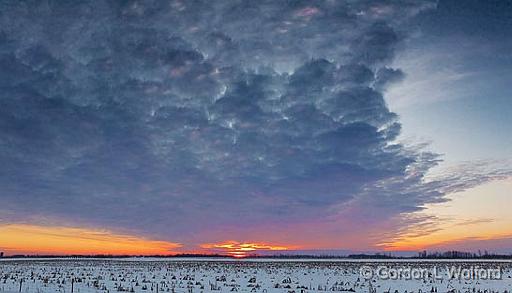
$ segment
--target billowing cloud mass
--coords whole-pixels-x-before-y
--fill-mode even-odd
[[[306,244],[313,230],[293,228],[316,222],[315,231],[322,231],[323,221],[337,237],[321,247],[342,247],[341,233],[351,233],[351,227],[343,219],[352,213],[366,216],[369,224],[420,209],[425,203],[443,201],[443,184],[423,183],[426,172],[439,161],[439,156],[396,142],[401,127],[397,115],[388,109],[381,93],[388,83],[400,80],[404,73],[388,66],[407,31],[400,28],[408,18],[433,5],[430,1],[273,1],[89,1],[47,2],[1,1],[0,9],[0,216],[9,221],[60,221],[70,225],[85,225],[139,233],[192,246],[231,239],[241,240],[285,239],[274,235],[283,230],[298,232],[288,240]],[[467,178],[457,178],[457,184],[465,184]]]

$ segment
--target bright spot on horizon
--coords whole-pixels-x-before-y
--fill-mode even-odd
[[[220,243],[206,243],[199,246],[204,249],[208,249],[209,251],[218,252],[222,254],[224,253],[236,257],[245,257],[257,252],[268,251],[283,251],[298,248],[295,246],[283,246],[261,243],[244,242],[232,241],[233,240]]]

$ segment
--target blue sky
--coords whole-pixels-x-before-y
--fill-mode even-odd
[[[444,154],[447,161],[461,161],[481,159],[503,159],[512,157],[512,138],[509,134],[512,123],[512,100],[510,94],[510,77],[512,73],[511,39],[512,25],[510,20],[512,11],[509,1],[440,1],[437,9],[426,11],[411,22],[419,28],[416,34],[407,41],[407,49],[398,54],[395,64],[407,71],[407,78],[388,93],[387,98],[391,108],[399,113],[404,127],[404,136],[415,137],[432,141],[432,147]]]

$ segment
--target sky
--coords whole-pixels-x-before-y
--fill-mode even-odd
[[[0,250],[8,254],[138,254],[217,253],[234,255],[298,253],[405,252],[457,249],[512,253],[512,217],[507,210],[512,192],[512,86],[512,1],[399,0],[301,1],[9,1],[0,1]]]

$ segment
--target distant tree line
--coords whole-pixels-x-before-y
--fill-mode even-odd
[[[390,253],[358,254],[340,255],[289,254],[265,255],[248,255],[242,258],[253,258],[260,259],[264,258],[273,259],[512,259],[512,254],[499,254],[486,251],[471,252],[457,251],[433,252],[421,251],[415,256],[397,256]],[[5,256],[0,251],[0,257],[7,258],[66,258],[70,259],[75,258],[131,258],[135,257],[142,258],[240,258],[231,255],[215,254],[186,254],[164,255],[107,255],[103,254],[95,255],[15,255]]]
[[[491,253],[486,250],[484,251],[478,250],[478,252],[451,251],[441,252],[429,252],[425,251],[419,252],[417,258],[426,259],[512,259],[512,255]]]
[[[165,255],[114,255],[106,254],[84,255],[27,255],[20,254],[16,255],[2,256],[5,258],[67,258],[71,259],[76,258],[110,258],[114,259],[123,258],[181,258],[225,258],[233,257],[229,255],[215,254],[187,254]]]

